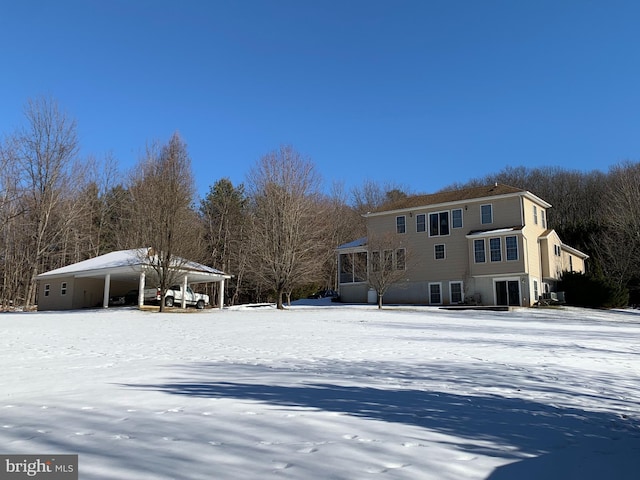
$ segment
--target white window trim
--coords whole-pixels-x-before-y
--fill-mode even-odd
[[[462,208],[451,209],[451,215],[450,213],[451,219],[450,224],[450,230],[456,228],[456,229],[460,228],[464,228],[464,212]],[[458,227],[453,226],[453,212],[455,211],[460,211],[460,219],[462,224]]]
[[[405,234],[407,229],[406,220],[406,215],[400,215],[396,216],[396,233],[399,234]],[[399,223],[398,225],[398,220],[399,218],[403,218],[404,222],[403,223],[403,231],[401,232],[398,231]]]
[[[440,282],[431,282],[428,284],[429,304],[432,305],[441,305],[443,304],[443,300],[442,283]],[[432,285],[438,285],[439,287],[439,293],[440,301],[438,302],[432,302],[431,299],[431,289]]]
[[[420,214],[416,214],[416,233],[423,233],[428,232],[427,218],[427,214],[426,213],[422,213]],[[424,217],[424,230],[421,230],[423,231],[418,230],[418,217],[422,217],[420,216]]]
[[[538,210],[536,205],[533,205],[533,220],[535,225],[538,225]]]
[[[442,260],[446,260],[446,244],[442,243],[443,244],[435,244],[434,247],[434,260],[440,261]],[[438,258],[436,252],[436,247],[439,247],[437,246],[442,246],[444,255],[442,258]]]
[[[438,237],[445,237],[451,235],[451,214],[449,210],[442,210],[444,211],[429,212],[427,219],[427,226],[428,236],[433,238]],[[438,215],[438,233],[440,230],[439,217],[441,213],[448,213],[448,226],[449,232],[445,235],[439,233],[436,235],[432,235],[430,225],[431,227],[430,215]]]
[[[490,238],[489,239],[489,262],[494,263],[499,263],[503,261],[503,251],[502,238],[500,237],[492,237]],[[493,260],[492,255],[492,250],[491,246],[492,240],[498,240],[499,244],[499,251],[500,259],[498,260]]]
[[[484,204],[480,205],[480,216],[481,224],[484,225],[493,224],[493,208],[492,204]],[[489,222],[484,222],[482,211],[483,207],[490,207],[490,209],[491,217]]]
[[[504,257],[505,261],[510,262],[516,262],[520,260],[520,249],[517,235],[506,235],[504,241],[505,245],[504,252]],[[511,238],[509,237],[514,237],[516,242],[516,258],[514,259],[509,259],[508,257],[508,253],[507,238]]]
[[[473,244],[473,253],[474,263],[477,264],[483,264],[487,263],[487,253],[486,242],[484,238],[480,238],[482,239],[474,239]],[[484,261],[481,262],[476,260],[476,251],[475,246],[477,241],[479,241],[483,242],[484,247],[483,252],[484,250]]]
[[[395,259],[394,266],[395,270],[406,270],[406,248],[402,247],[401,248],[397,248],[394,252]],[[403,263],[402,268],[398,268],[398,252],[399,252],[402,251],[403,253]]]
[[[450,281],[449,284],[449,297],[450,303],[454,304],[452,297],[452,285],[455,284],[460,284],[461,295],[461,299],[460,302],[456,302],[454,303],[459,304],[464,303],[464,285],[463,281]]]

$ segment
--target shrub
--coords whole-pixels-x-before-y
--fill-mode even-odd
[[[567,304],[577,306],[596,308],[608,308],[627,307],[629,299],[629,293],[627,289],[618,285],[601,275],[586,274],[573,272],[564,272],[558,286],[558,290],[564,291]]]

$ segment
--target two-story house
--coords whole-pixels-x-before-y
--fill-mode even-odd
[[[502,184],[407,197],[365,215],[368,237],[338,247],[339,292],[344,302],[371,302],[368,278],[372,267],[372,260],[385,258],[394,269],[403,271],[383,297],[386,303],[399,303],[440,305],[470,303],[485,305],[531,306],[544,295],[554,291],[563,271],[584,272],[587,255],[562,243],[556,232],[547,226],[547,212],[551,205],[530,192]],[[373,250],[373,238],[390,238],[382,252]]]

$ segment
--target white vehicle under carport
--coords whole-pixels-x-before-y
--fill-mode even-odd
[[[186,306],[193,306],[199,309],[204,309],[209,303],[209,295],[205,294],[196,293],[188,286],[186,286],[185,301]],[[178,285],[175,285],[166,290],[164,297],[164,303],[166,307],[181,306],[183,301],[182,286]],[[160,301],[161,297],[160,288],[156,289],[145,289],[145,300],[151,300]]]

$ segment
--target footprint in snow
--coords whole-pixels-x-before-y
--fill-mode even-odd
[[[274,469],[279,470],[281,470],[289,468],[293,466],[293,465],[287,462],[279,461],[272,461],[272,462]]]
[[[314,447],[307,447],[297,450],[298,453],[309,454],[314,453],[318,451],[318,449]]]
[[[471,455],[462,455],[458,457],[457,460],[462,461],[471,461],[477,459],[477,456]]]
[[[352,440],[358,438],[358,435],[354,435],[346,434],[341,437],[347,440]]]

